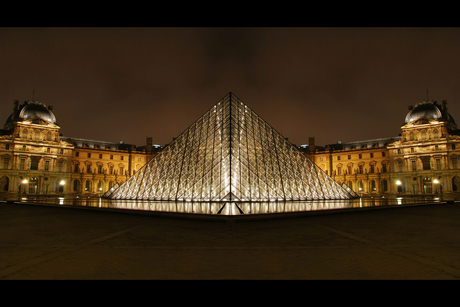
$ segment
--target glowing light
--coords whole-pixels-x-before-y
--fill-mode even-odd
[[[22,182],[23,184],[27,184],[28,182],[27,178],[26,180],[25,178]]]
[[[440,182],[436,179],[434,179],[433,183],[437,184],[438,183]]]
[[[59,183],[60,185],[64,185],[65,183],[64,179],[63,181],[62,179]]]
[[[396,183],[397,185],[401,185],[402,184],[400,180],[397,180]]]

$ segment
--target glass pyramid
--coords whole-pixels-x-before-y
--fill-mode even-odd
[[[336,182],[311,161],[299,150],[233,94],[229,93],[168,145],[158,154],[125,182],[104,194],[108,199],[139,200],[219,202],[288,201],[342,199],[350,199],[355,197],[354,192],[343,187]]]

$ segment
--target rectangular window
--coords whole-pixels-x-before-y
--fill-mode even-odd
[[[373,158],[374,156],[374,154],[372,153],[370,153],[370,157]]]
[[[102,172],[102,165],[98,165],[98,174],[101,174]]]
[[[385,173],[387,172],[387,166],[384,162],[384,164],[382,164],[382,172]]]
[[[398,168],[399,172],[402,172],[403,170],[403,163],[404,162],[400,161],[398,163]]]
[[[457,158],[452,158],[452,165],[453,169],[458,169],[458,163]]]
[[[44,170],[47,171],[49,171],[49,163],[50,161],[49,160],[45,160]]]
[[[3,169],[8,169],[9,161],[9,157],[4,157],[3,160]]]
[[[436,166],[437,170],[441,170],[441,159],[436,159]]]
[[[341,175],[341,167],[338,167],[337,170],[337,175]]]
[[[31,161],[30,159],[31,163],[30,168],[32,170],[38,170],[38,166],[39,158],[37,157],[31,157]]]
[[[123,175],[124,174],[124,170],[122,166],[118,169],[120,170],[120,175]]]
[[[359,154],[359,159],[361,159],[362,158],[362,154]]]
[[[75,173],[79,173],[79,164],[75,164],[74,167],[74,171]]]
[[[348,155],[348,159],[350,160],[351,159],[351,155]]]
[[[385,157],[386,155],[386,153],[384,152],[382,152],[382,157]]]
[[[373,164],[370,165],[370,170],[369,171],[370,173],[374,173],[375,169]]]
[[[412,171],[416,171],[417,169],[416,165],[416,161],[414,159],[412,162],[411,160],[412,170]]]
[[[110,155],[110,159],[113,159],[113,155]]]
[[[91,153],[87,153],[87,157],[90,158],[91,157]]]
[[[60,161],[58,163],[58,171],[61,172],[63,171],[63,163],[64,162]]]
[[[123,160],[125,158],[122,156],[120,156],[120,159]]]
[[[423,161],[423,170],[430,170],[431,168],[430,162],[430,158],[428,157],[424,157],[422,161]]]
[[[19,168],[20,170],[24,170],[25,168],[25,159],[20,159],[20,163]]]
[[[99,158],[102,159],[102,154],[99,154]]]
[[[79,157],[79,152],[75,152],[75,156],[78,157]]]
[[[352,166],[348,166],[348,174],[352,174]]]
[[[337,160],[340,160],[340,156],[337,156]]]
[[[359,165],[359,174],[363,174],[363,165]]]

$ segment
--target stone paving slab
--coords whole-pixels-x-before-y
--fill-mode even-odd
[[[287,280],[377,280],[453,280],[460,279],[460,204],[454,203],[389,208],[382,210],[367,210],[303,216],[272,220],[268,219],[240,222],[236,219],[231,222],[179,219],[147,215],[136,215],[99,210],[88,210],[36,205],[0,203],[0,279],[13,280],[145,280]]]

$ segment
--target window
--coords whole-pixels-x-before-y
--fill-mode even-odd
[[[348,155],[348,159],[350,160],[351,159],[351,155]]]
[[[91,164],[87,164],[86,167],[86,171],[87,173],[91,173]]]
[[[359,154],[359,159],[361,159],[362,158],[362,154]]]
[[[385,157],[386,155],[386,153],[384,152],[382,152],[382,157]]]
[[[38,170],[38,166],[40,158],[38,157],[31,157],[31,162],[30,169],[33,170]]]
[[[374,156],[374,154],[372,153],[370,153],[370,158],[373,158]]]
[[[74,167],[74,171],[75,173],[79,173],[80,169],[79,171],[79,164],[75,164]]]
[[[113,159],[113,155],[110,155],[110,159]]]
[[[452,150],[456,150],[456,145],[454,144],[452,144]]]
[[[337,175],[341,175],[341,167],[339,167],[341,166],[337,167]]]
[[[416,171],[417,169],[416,162],[417,161],[413,160],[411,162],[412,167],[412,171]]]
[[[121,166],[119,167],[120,173],[120,175],[123,175],[124,174],[124,170],[123,166]]]
[[[361,165],[363,164],[359,165],[359,174],[363,174],[363,165]]]
[[[388,192],[388,183],[386,179],[383,179],[382,182],[382,190],[386,192],[387,190]]]
[[[337,160],[340,160],[340,156],[337,156]]]
[[[113,173],[113,166],[111,166],[113,165],[109,166],[109,174],[112,175]]]
[[[61,172],[63,171],[63,163],[64,165],[63,161],[59,161],[58,164],[58,171]]]
[[[352,167],[350,164],[348,167],[348,174],[352,174]]]
[[[374,164],[371,164],[370,167],[369,171],[370,173],[374,173],[375,169]]]
[[[20,170],[24,170],[25,168],[25,159],[20,159],[20,163],[19,168]]]
[[[412,154],[413,152],[414,154],[415,150],[412,146],[411,151]]]
[[[141,162],[142,158],[140,157],[138,157],[138,162]]]
[[[49,163],[50,161],[49,160],[45,160],[44,170],[47,171],[49,171]]]
[[[52,150],[48,147],[49,148],[46,148],[47,153],[50,153],[51,151]]]
[[[387,165],[388,164],[384,163],[382,165],[382,172],[386,173],[387,171]]]
[[[399,172],[402,172],[403,170],[403,162],[401,161],[396,162],[398,163],[398,168]]]
[[[91,153],[87,153],[87,157],[90,158],[91,157]]]
[[[119,157],[121,158],[119,159],[124,160],[124,157],[122,156]]]
[[[424,157],[422,158],[423,164],[423,170],[429,170],[431,169],[430,158],[431,157]]]
[[[99,158],[102,159],[102,154],[99,154]]]
[[[441,159],[436,159],[436,168],[437,170],[441,170]]]
[[[3,160],[3,169],[8,169],[9,161],[9,157],[4,157]]]
[[[102,165],[98,165],[98,174],[102,174]]]
[[[6,150],[9,150],[9,144],[6,144],[5,147]]]
[[[75,156],[78,157],[79,157],[79,152],[75,152]]]
[[[458,160],[455,156],[455,158],[452,158],[452,168],[454,169],[458,169]]]
[[[409,139],[410,141],[414,141],[415,139],[414,133],[412,132],[410,132],[409,135]]]

